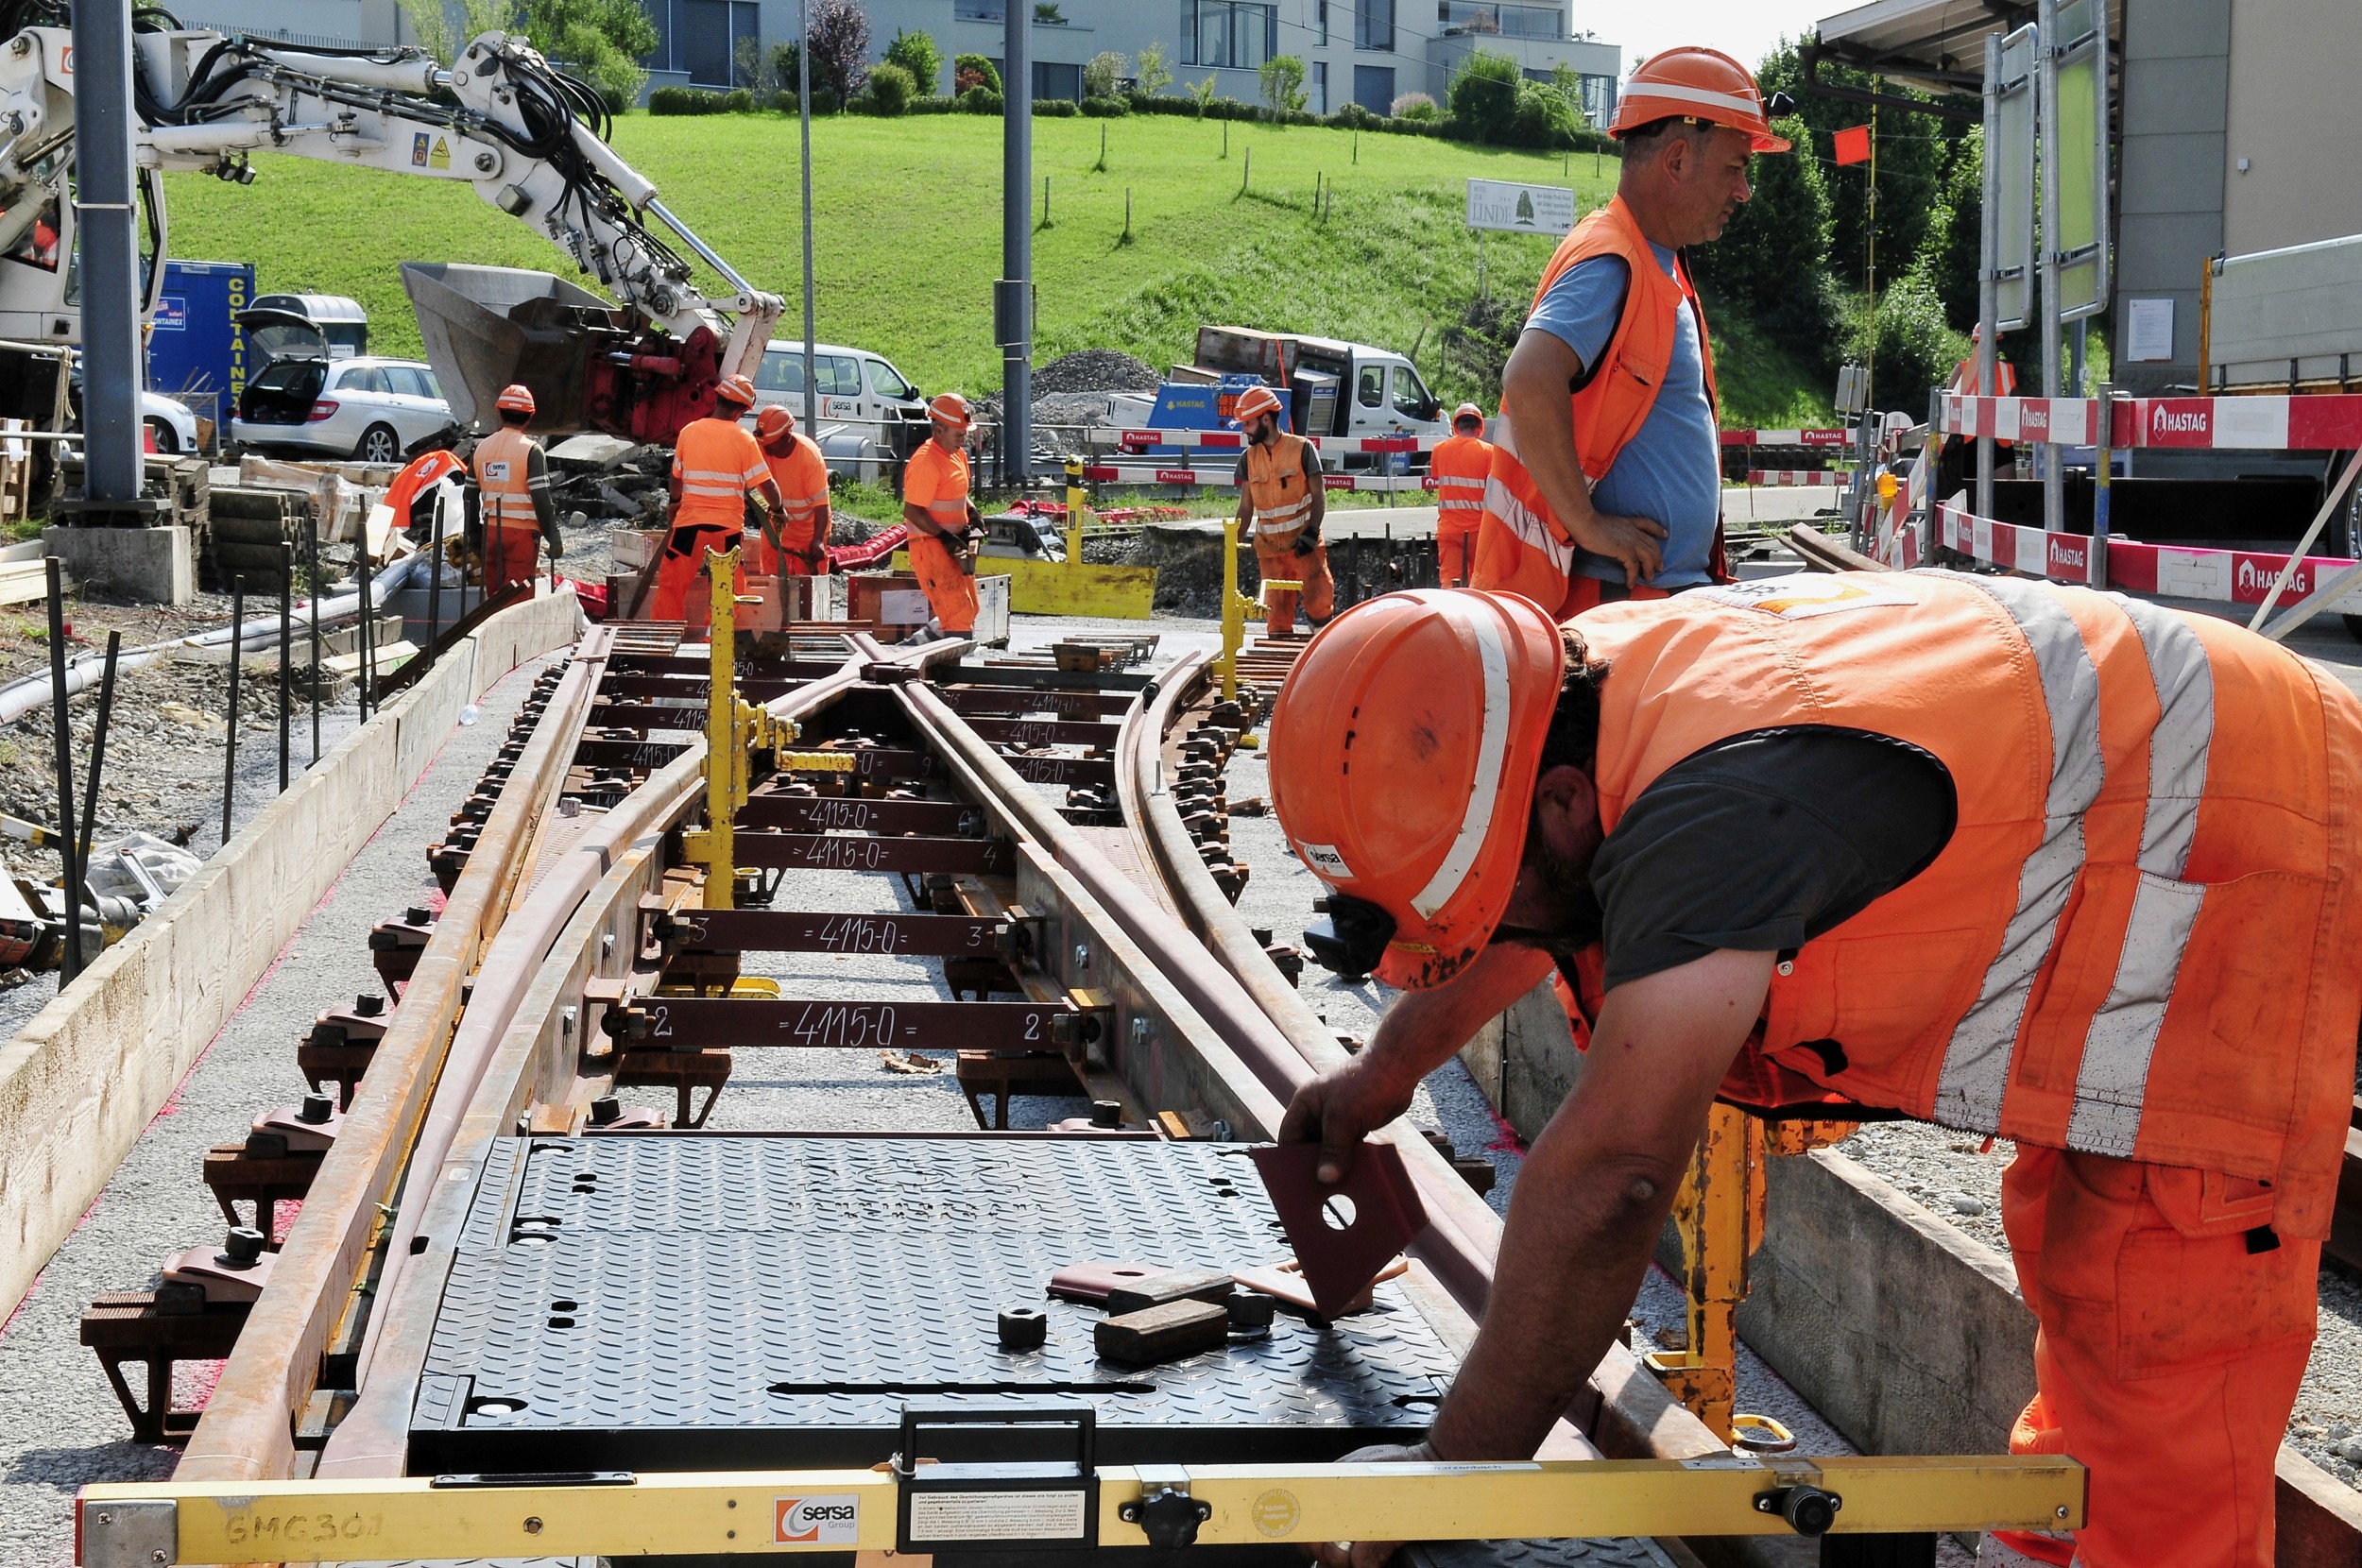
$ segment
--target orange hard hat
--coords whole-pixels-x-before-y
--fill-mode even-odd
[[[1249,389],[1239,398],[1234,409],[1234,417],[1242,427],[1249,419],[1266,414],[1276,415],[1282,406],[1280,399],[1270,387],[1258,385]]]
[[[955,392],[945,392],[934,397],[928,405],[931,418],[966,427],[972,423],[973,418],[969,403],[963,396]]]
[[[1626,82],[1610,134],[1619,138],[1628,132],[1667,118],[1686,118],[1748,132],[1754,153],[1789,152],[1791,143],[1772,133],[1765,102],[1753,75],[1736,60],[1718,51],[1695,46],[1669,49],[1646,60]]]
[[[1456,425],[1464,420],[1472,419],[1481,423],[1485,418],[1481,408],[1473,402],[1463,402],[1454,411],[1452,422]]]
[[[1517,879],[1540,758],[1563,679],[1565,650],[1557,624],[1532,601],[1510,593],[1438,588],[1387,594],[1348,608],[1313,638],[1280,691],[1268,726],[1272,804],[1293,850],[1331,891],[1330,928],[1307,930],[1307,945],[1323,963],[1341,968],[1322,947],[1343,937],[1361,954],[1343,966],[1412,989],[1441,985],[1466,965],[1498,927]]]
[[[756,401],[755,389],[749,378],[743,374],[735,374],[722,380],[715,388],[716,401],[731,402],[743,408],[752,407]]]
[[[785,405],[772,404],[762,408],[757,417],[757,429],[759,435],[765,439],[776,440],[794,431],[796,422],[793,414]]]
[[[530,416],[536,412],[536,401],[530,389],[522,383],[511,383],[504,388],[496,400],[496,410],[521,413]]]

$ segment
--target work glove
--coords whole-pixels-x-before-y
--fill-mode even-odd
[[[1293,554],[1300,557],[1309,557],[1317,547],[1319,542],[1316,537],[1308,534],[1298,536],[1293,545]]]
[[[542,536],[550,558],[554,563],[564,555],[564,546],[562,536],[553,529]]]

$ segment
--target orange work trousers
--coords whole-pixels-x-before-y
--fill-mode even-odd
[[[1437,541],[1439,582],[1446,587],[1470,587],[1475,562],[1480,526],[1439,523]]]
[[[726,553],[740,543],[740,531],[695,525],[676,527],[669,536],[659,564],[657,581],[647,607],[646,619],[660,622],[683,622],[701,626],[710,624],[710,598],[700,597],[693,609],[689,600],[693,585],[705,580],[705,555],[709,549]],[[735,583],[735,592],[745,593],[745,561],[743,554]]]
[[[2088,1525],[2069,1541],[1996,1531],[2000,1543],[2038,1562],[2074,1563],[2083,1568],[2270,1568],[2274,1560],[2275,1460],[2315,1337],[2319,1242],[2278,1236],[2268,1228],[2273,1193],[2257,1184],[2190,1169],[2024,1147],[2005,1175],[2001,1208],[2023,1293],[2039,1320],[2035,1356],[2038,1391],[2011,1436],[2012,1453],[2067,1453],[2089,1469]]]
[[[980,606],[975,581],[943,539],[915,532],[909,541],[911,560],[936,623],[943,632],[965,637],[973,632]]]
[[[539,534],[535,529],[513,526],[488,526],[486,533],[483,567],[485,592],[495,595],[512,583],[532,581],[537,575]]]
[[[1334,586],[1327,563],[1326,544],[1316,544],[1308,556],[1295,554],[1293,535],[1269,546],[1259,535],[1255,542],[1258,569],[1261,580],[1295,581],[1302,584],[1301,589],[1265,589],[1266,634],[1281,636],[1292,635],[1299,604],[1315,629],[1325,624],[1333,615]]]

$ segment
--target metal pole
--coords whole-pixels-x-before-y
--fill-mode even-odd
[[[2038,118],[2040,210],[2039,262],[2042,296],[2041,322],[2044,398],[2054,399],[2062,395],[2062,343],[2059,252],[2060,203],[2057,178],[2060,138],[2057,95],[2057,0],[2039,0],[2034,94]],[[2063,530],[2062,449],[2055,442],[2043,442],[2036,449],[2043,487],[2044,529],[2054,532]]]
[[[2087,575],[2088,586],[2104,590],[2108,586],[2108,544],[2111,531],[2113,418],[2114,383],[2102,383],[2097,389],[2097,402],[2094,438],[2095,459],[2095,489],[2093,539]]]
[[[802,213],[804,424],[805,432],[817,440],[816,364],[814,313],[813,187],[812,180],[809,0],[799,5],[798,94],[801,145],[800,171]]]
[[[430,633],[427,658],[430,666],[438,656],[440,636],[439,605],[441,578],[443,570],[443,508],[439,497],[434,507],[431,525],[429,604]]]
[[[226,846],[231,836],[236,764],[238,712],[241,670],[243,661],[243,605],[245,580],[243,573],[232,578],[232,596],[233,609],[228,691],[228,728],[225,751],[225,778],[222,812],[221,844]]]
[[[1997,296],[1999,178],[1994,149],[1998,135],[1999,90],[2002,53],[1999,34],[1988,33],[1984,40],[1983,139],[1979,284],[1979,340],[1977,356],[1977,383],[1966,390],[1972,395],[1985,395],[1995,387],[1997,347]],[[1990,518],[1993,514],[1993,486],[1996,446],[1990,428],[1976,442],[1976,516]]]
[[[319,618],[319,593],[320,582],[317,565],[317,523],[306,532],[307,589],[309,605],[311,724],[312,736],[311,762],[317,764],[321,747],[321,647]]]
[[[373,657],[374,611],[371,589],[372,586],[365,539],[360,553],[359,591],[360,622],[357,644],[357,705],[359,721],[366,724],[370,712],[370,673]],[[490,574],[488,569],[485,574],[488,586]]]
[[[139,284],[132,143],[130,0],[77,0],[72,9],[76,189],[74,201],[80,261],[83,362],[82,420],[86,437],[85,496],[93,502],[129,503],[138,500],[142,485],[141,425],[138,405],[142,376],[139,321]]]
[[[1030,0],[1004,0],[1003,243],[1001,323],[1004,361],[1002,450],[1003,482],[1021,485],[1030,471],[1031,425],[1030,390],[1031,318],[1031,112]]]
[[[79,827],[78,846],[74,860],[77,896],[87,886],[100,783],[111,717],[121,637],[120,631],[110,631],[94,727],[92,759],[85,783],[84,804]]]
[[[290,735],[292,595],[293,546],[282,540],[281,547],[281,582],[278,664],[278,789],[282,794],[289,783],[291,739]]]
[[[52,554],[44,558],[48,602],[48,637],[53,691],[52,710],[62,877],[60,886],[65,926],[61,985],[71,981],[82,969],[79,878],[76,862],[77,842],[66,666],[61,562]]]

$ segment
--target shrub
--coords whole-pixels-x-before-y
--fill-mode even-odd
[[[1348,102],[1330,117],[1332,125],[1347,129],[1372,129],[1382,124],[1382,118],[1358,102]]]
[[[1035,102],[1032,111],[1038,117],[1053,118],[1073,117],[1079,113],[1078,106],[1072,101],[1057,99],[1045,99]]]
[[[958,106],[956,100],[950,95],[927,94],[915,98],[911,103],[909,112],[913,114],[940,114],[952,112]]]
[[[839,112],[843,106],[843,101],[837,94],[825,85],[815,84],[813,90],[811,111],[814,116],[832,115]]]
[[[1412,92],[1398,95],[1390,107],[1392,114],[1395,118],[1419,122],[1431,121],[1441,116],[1439,107],[1431,96],[1422,92]]]
[[[910,70],[898,63],[881,63],[869,71],[864,94],[868,102],[868,111],[886,117],[899,116],[907,111],[912,100],[919,94]]]
[[[1914,272],[1889,287],[1876,304],[1874,320],[1865,323],[1857,319],[1851,350],[1858,358],[1874,349],[1874,394],[1877,405],[1918,411],[1926,405],[1929,390],[1948,378],[1966,349],[1965,340],[1948,327],[1935,288],[1924,275]]]
[[[789,42],[775,44],[770,57],[772,74],[782,87],[790,91],[796,91],[799,80],[800,51],[797,43]]]
[[[940,82],[943,58],[941,49],[930,34],[924,31],[907,32],[899,29],[896,35],[886,47],[883,58],[886,63],[898,66],[909,74],[919,94],[933,94]]]
[[[789,89],[782,89],[772,94],[770,107],[779,113],[793,116],[799,114],[799,101],[796,92]]]
[[[1002,93],[1002,84],[999,72],[988,58],[975,54],[961,54],[956,57],[954,64],[954,94],[963,97],[973,88],[981,86],[998,97]]]
[[[592,86],[606,104],[635,101],[649,74],[638,61],[654,51],[659,40],[652,20],[637,0],[526,0],[508,9],[514,16],[510,26],[541,52]]]
[[[1472,50],[1460,72],[1449,82],[1446,98],[1452,117],[1469,128],[1479,140],[1498,144],[1511,141],[1517,115],[1519,88],[1525,85],[1518,60],[1507,54],[1481,48]]]
[[[727,95],[716,92],[679,86],[668,86],[656,89],[649,95],[649,112],[654,115],[698,116],[724,112],[730,107]]]
[[[1153,42],[1140,50],[1138,58],[1135,83],[1138,94],[1153,97],[1162,94],[1174,79],[1166,57],[1165,47],[1161,42]]]
[[[1189,89],[1190,94],[1196,104],[1201,117],[1205,114],[1214,99],[1218,84],[1218,76],[1210,71],[1207,77]]]
[[[1308,97],[1302,86],[1307,75],[1305,63],[1299,57],[1281,55],[1265,60],[1259,68],[1259,84],[1265,105],[1274,120],[1284,122],[1288,116],[1303,111]]]
[[[1131,105],[1124,98],[1112,96],[1087,97],[1081,103],[1081,112],[1087,117],[1108,118],[1123,117],[1131,113]]]
[[[724,96],[723,109],[728,112],[737,113],[752,113],[755,109],[754,94],[749,90],[741,88],[730,91]]]
[[[1092,58],[1084,67],[1082,77],[1085,99],[1113,98],[1117,95],[1121,79],[1126,75],[1129,62],[1123,54],[1114,51],[1103,51]]]
[[[1003,101],[1001,94],[990,88],[980,85],[971,87],[958,94],[956,101],[961,111],[979,115],[998,115],[1003,112]]]

